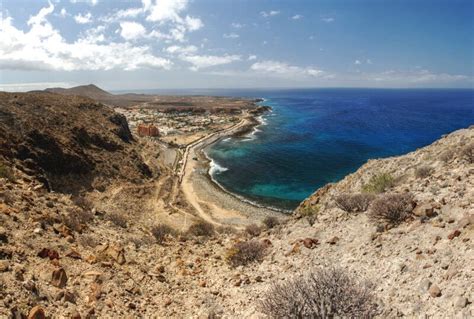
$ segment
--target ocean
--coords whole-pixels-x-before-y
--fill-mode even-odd
[[[245,91],[241,90],[200,92],[204,94],[260,97],[266,100],[260,104],[272,106],[273,111],[262,117],[262,124],[251,133],[241,138],[224,138],[207,150],[207,154],[212,159],[211,176],[225,189],[256,203],[284,210],[291,210],[318,188],[330,182],[336,182],[357,169],[369,159],[401,155],[430,144],[443,135],[474,124],[474,90],[420,89],[301,89],[291,90]]]

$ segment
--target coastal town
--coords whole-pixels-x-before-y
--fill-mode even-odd
[[[166,143],[179,146],[184,146],[206,134],[234,124],[239,121],[238,111],[231,114],[224,112],[215,112],[175,111],[168,111],[166,112],[153,108],[133,107],[135,108],[116,108],[116,111],[124,115],[128,121],[131,131],[141,137],[152,137],[160,140]]]

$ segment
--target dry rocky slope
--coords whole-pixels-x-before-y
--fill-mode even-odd
[[[265,318],[257,305],[272,284],[282,282],[314,268],[332,265],[374,284],[372,290],[380,307],[379,318],[399,317],[468,318],[474,316],[474,250],[474,170],[473,157],[474,127],[455,132],[424,148],[403,156],[370,161],[340,182],[321,188],[295,211],[294,218],[272,228],[239,232],[229,228],[205,229],[179,234],[171,231],[163,237],[153,226],[161,222],[152,216],[140,219],[140,211],[128,206],[129,214],[111,217],[91,195],[84,201],[77,200],[77,187],[58,189],[56,184],[63,181],[52,167],[44,166],[43,156],[59,165],[74,161],[92,163],[84,193],[105,193],[119,184],[135,191],[134,196],[139,200],[150,195],[148,191],[150,177],[141,170],[143,146],[130,138],[124,140],[118,132],[127,127],[110,120],[116,115],[112,110],[78,97],[63,97],[52,94],[34,95],[1,93],[0,102],[0,317],[27,318]],[[389,223],[376,216],[374,208],[383,210],[386,194],[413,194],[400,213],[404,220]],[[252,236],[265,256],[245,265],[235,264],[236,243],[248,241]],[[342,197],[363,192],[373,192],[371,205],[364,213],[365,205],[343,205]],[[75,126],[89,119],[86,136],[101,136],[89,139],[85,147],[78,143],[71,121],[77,116]],[[79,174],[64,174],[70,183],[80,182]],[[107,184],[102,179],[103,169],[107,172]],[[103,147],[112,142],[121,148]],[[63,156],[66,161],[56,161]]]

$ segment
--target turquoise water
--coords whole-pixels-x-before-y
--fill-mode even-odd
[[[444,134],[474,124],[474,90],[462,90],[344,89],[315,89],[311,90],[248,91],[239,90],[198,92],[204,94],[261,97],[267,99],[262,104],[271,106],[274,111],[265,115],[261,125],[252,133],[240,138],[226,138],[213,145],[208,151],[208,156],[214,161],[211,174],[216,181],[229,191],[260,204],[286,210],[292,209],[318,188],[330,182],[335,182],[354,171],[369,159],[403,154],[429,144]]]

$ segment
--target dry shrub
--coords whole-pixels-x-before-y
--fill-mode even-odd
[[[418,178],[425,178],[429,176],[430,176],[433,171],[433,168],[429,166],[419,166],[415,171],[415,176]]]
[[[453,150],[449,149],[441,153],[439,157],[440,160],[446,163],[450,161],[453,158],[454,154]]]
[[[92,202],[83,196],[77,196],[72,198],[72,202],[77,206],[85,210],[91,211],[93,207],[93,206]]]
[[[394,225],[398,224],[404,221],[410,217],[414,207],[413,195],[410,193],[404,193],[402,194],[386,194],[378,198],[372,202],[369,212],[369,216],[373,221],[378,222],[382,221],[383,222]]]
[[[228,234],[228,235],[237,233],[236,229],[234,227],[230,226],[220,226],[216,227],[216,232],[220,234]]]
[[[471,164],[473,164],[474,162],[474,143],[472,143],[465,146],[461,149],[461,158]]]
[[[371,193],[380,193],[384,192],[390,188],[393,187],[394,183],[394,179],[393,178],[390,174],[387,173],[383,173],[378,175],[372,176],[372,177],[367,184],[363,185],[362,189],[364,192]]]
[[[261,233],[261,227],[255,224],[251,224],[247,226],[246,226],[245,230],[247,234],[248,234],[252,237],[256,237],[260,235]]]
[[[266,216],[262,222],[266,227],[267,229],[271,229],[280,224],[280,222],[278,218],[273,216]]]
[[[117,213],[111,213],[107,215],[107,219],[113,223],[115,225],[122,228],[127,228],[127,219],[123,214]]]
[[[137,249],[141,247],[146,247],[151,245],[154,241],[152,237],[148,235],[142,234],[144,235],[135,235],[130,237],[128,241],[134,245]]]
[[[0,163],[0,178],[4,178],[10,181],[10,182],[14,182],[15,180],[15,176],[13,170],[8,166],[3,163]]]
[[[336,197],[335,200],[336,205],[341,209],[349,213],[359,212],[363,212],[367,210],[370,204],[375,198],[374,194],[363,193],[361,194],[343,194]]]
[[[329,269],[320,269],[305,275],[296,277],[279,284],[274,284],[259,302],[258,307],[261,312],[272,318],[374,318],[379,312],[378,306],[370,284],[357,281],[355,278],[338,269],[331,268]]]
[[[79,232],[83,232],[82,231],[87,225],[89,223],[93,220],[94,216],[90,211],[88,211],[81,209],[75,209],[73,210],[69,210],[66,215],[62,217],[62,221],[66,226],[72,230]]]
[[[190,226],[187,232],[187,234],[191,235],[196,236],[210,237],[214,235],[215,231],[214,225],[208,222],[204,221],[200,221]]]
[[[81,235],[78,239],[79,244],[83,246],[83,247],[87,247],[94,248],[99,245],[99,242],[97,238],[89,234],[83,234],[85,235]]]
[[[226,256],[226,260],[234,267],[240,266],[240,265],[244,266],[253,262],[261,262],[265,254],[267,246],[261,242],[255,239],[250,240],[236,243],[233,247],[228,250]]]
[[[155,237],[157,244],[161,244],[165,241],[167,237],[171,236],[172,237],[176,236],[177,233],[176,230],[169,226],[165,224],[159,224],[155,226],[151,229],[151,234]]]

